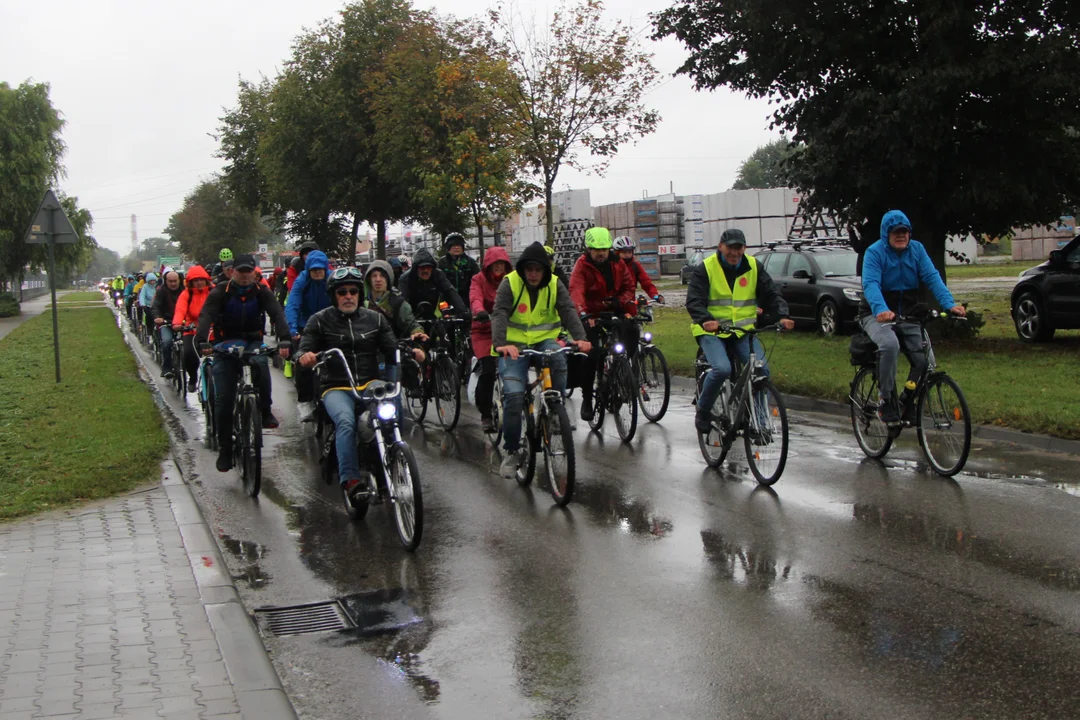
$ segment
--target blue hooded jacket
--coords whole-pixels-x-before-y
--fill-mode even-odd
[[[912,238],[904,251],[897,251],[888,244],[888,233],[899,226],[911,229],[911,222],[901,210],[890,210],[883,216],[880,227],[880,239],[866,250],[863,261],[862,282],[865,300],[869,307],[869,313],[875,315],[889,310],[902,314],[917,302],[917,292],[921,282],[928,286],[943,309],[948,310],[956,304],[922,244]]]
[[[146,274],[145,278],[145,282],[139,293],[138,302],[144,307],[150,307],[152,303],[157,290],[156,283],[158,278],[155,273],[151,272]],[[154,286],[148,284],[152,281],[156,282]]]
[[[285,310],[292,336],[300,334],[310,317],[317,312],[331,305],[327,287],[327,278],[316,282],[309,277],[309,271],[315,269],[328,270],[329,263],[326,254],[318,250],[311,250],[306,258],[304,271],[298,275],[289,293]]]

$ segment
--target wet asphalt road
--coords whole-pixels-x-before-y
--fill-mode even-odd
[[[426,531],[415,556],[401,550],[387,512],[376,506],[361,525],[348,521],[336,491],[320,481],[311,430],[297,424],[290,384],[275,370],[275,407],[283,426],[266,434],[263,495],[256,501],[244,495],[237,473],[217,474],[213,454],[201,449],[201,417],[193,398],[186,408],[162,388],[191,441],[182,461],[249,609],[310,602],[351,595],[387,600],[397,611],[398,630],[273,637],[265,639],[292,700],[304,718],[660,718],[1080,718],[1080,485],[1075,458],[976,442],[966,472],[951,481],[927,473],[911,437],[903,439],[884,464],[863,460],[844,418],[792,413],[792,447],[786,472],[773,491],[759,487],[738,462],[720,472],[706,470],[693,435],[689,396],[676,394],[661,425],[642,425],[631,446],[620,445],[610,420],[599,437],[581,423],[576,434],[579,486],[571,507],[560,511],[542,488],[523,489],[494,473],[499,458],[487,447],[471,408],[454,434],[416,427],[408,435],[423,474]]]

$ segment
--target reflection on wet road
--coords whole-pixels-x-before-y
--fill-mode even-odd
[[[485,440],[471,411],[453,435],[421,426],[407,429],[423,475],[426,521],[424,543],[415,555],[403,553],[386,511],[374,507],[362,524],[348,521],[338,491],[320,481],[311,430],[296,423],[291,387],[275,372],[275,405],[283,425],[266,435],[264,493],[256,502],[245,496],[236,475],[215,473],[212,454],[200,449],[201,417],[165,392],[195,449],[179,454],[249,609],[343,598],[366,630],[266,638],[284,683],[302,714],[309,717],[528,718],[1080,718],[1080,597],[1080,506],[1075,459],[977,443],[967,472],[950,481],[928,473],[915,446],[901,442],[884,464],[864,460],[842,419],[796,414],[788,470],[774,489],[759,488],[737,458],[719,473],[705,469],[693,433],[689,397],[676,395],[662,426],[643,424],[631,445],[577,428],[579,489],[568,509],[554,507],[544,487],[521,488],[495,474],[500,458]]]

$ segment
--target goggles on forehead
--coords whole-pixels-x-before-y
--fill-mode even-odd
[[[341,267],[334,270],[331,275],[331,279],[340,281],[341,280],[350,279],[363,280],[363,275],[359,268],[348,266],[346,267]]]

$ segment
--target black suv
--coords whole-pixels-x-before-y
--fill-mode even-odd
[[[857,274],[857,254],[847,243],[827,241],[792,241],[766,244],[766,248],[755,252],[754,256],[761,263],[777,285],[789,308],[790,315],[798,323],[814,323],[818,330],[826,335],[835,335],[854,328],[857,322],[858,308],[863,296],[861,279]]]
[[[1076,236],[1064,248],[1050,252],[1049,260],[1035,267],[1023,271],[1011,295],[1011,313],[1019,339],[1026,342],[1044,342],[1052,339],[1057,329],[1080,329],[1080,236]]]
[[[686,264],[681,268],[680,275],[681,284],[687,285],[694,271],[699,264],[703,262],[705,258],[705,254],[703,250],[698,249],[688,256]]]

